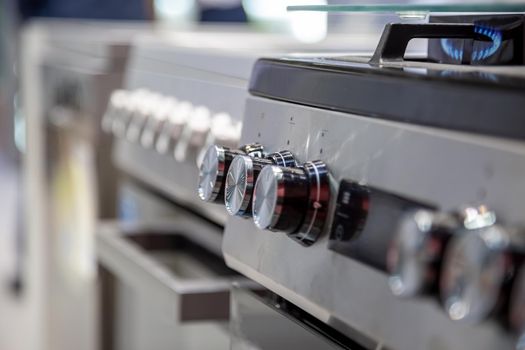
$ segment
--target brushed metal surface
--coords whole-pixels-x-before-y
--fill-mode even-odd
[[[435,205],[445,211],[455,209],[465,204],[485,204],[494,210],[503,224],[524,226],[523,203],[525,196],[525,145],[517,142],[391,122],[251,97],[247,103],[241,142],[261,142],[269,152],[288,149],[295,154],[299,162],[315,159],[325,160],[330,170],[332,193],[336,193],[339,180],[346,178]],[[438,349],[442,350],[463,349],[513,349],[516,340],[491,320],[475,326],[451,322],[436,300],[426,299],[401,300],[393,296],[388,286],[388,277],[383,273],[329,250],[327,246],[329,225],[319,240],[312,247],[302,247],[285,236],[257,229],[252,221],[231,217],[226,224],[223,250],[227,264],[321,319],[344,332],[352,329],[392,349],[407,350]]]

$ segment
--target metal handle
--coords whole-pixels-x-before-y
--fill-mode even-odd
[[[165,305],[167,312],[176,312],[175,319],[180,322],[197,321],[212,321],[227,320],[229,316],[229,296],[232,281],[250,285],[249,281],[242,277],[231,277],[215,276],[195,278],[184,278],[176,274],[154,258],[146,251],[141,249],[125,237],[133,234],[133,229],[128,228],[124,229],[116,223],[107,223],[99,226],[96,238],[97,257],[100,264],[118,278],[124,281],[135,288],[145,290],[152,299]]]
[[[426,38],[430,39],[434,38],[465,39],[469,39],[481,41],[492,41],[491,38],[475,30],[476,26],[472,24],[451,24],[445,23],[423,24],[402,24],[397,23],[386,25],[378,45],[370,62],[372,64],[379,64],[385,61],[399,61],[403,60],[407,46],[410,40],[418,38]]]

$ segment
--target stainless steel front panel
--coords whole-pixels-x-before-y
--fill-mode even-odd
[[[522,226],[525,222],[522,206],[525,195],[525,145],[517,142],[379,120],[258,98],[252,96],[247,102],[241,143],[261,142],[269,152],[290,149],[300,162],[316,159],[324,160],[330,168],[333,206],[339,180],[345,178],[435,205],[443,211],[452,210],[466,204],[484,204],[496,211],[501,222],[508,225]],[[401,300],[393,296],[388,287],[387,275],[328,249],[327,226],[320,240],[311,247],[302,247],[283,234],[258,230],[251,220],[230,217],[226,226],[223,250],[227,264],[345,333],[357,333],[374,341],[377,346],[409,350],[434,349],[514,349],[515,339],[492,321],[477,325],[450,322],[437,301],[428,299]]]
[[[318,334],[313,330],[270,305],[261,297],[250,291],[237,286],[232,288],[231,303],[231,350],[287,350],[291,349],[314,350],[341,350],[342,348],[326,338]]]

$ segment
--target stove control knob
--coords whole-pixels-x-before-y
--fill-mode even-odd
[[[160,95],[152,92],[149,92],[148,94],[142,97],[140,104],[138,104],[135,112],[129,122],[126,132],[126,137],[128,141],[133,142],[137,142],[140,138],[143,131],[148,122],[152,119],[152,115],[153,115],[156,108],[162,98]]]
[[[207,136],[203,147],[200,149],[196,160],[197,166],[201,165],[206,153],[210,146],[215,144],[230,148],[237,148],[239,139],[236,134],[236,129],[234,126],[231,116],[226,113],[217,113],[212,118],[210,131]]]
[[[518,268],[516,276],[513,283],[510,299],[509,316],[508,322],[512,330],[519,334],[524,334],[524,341],[523,345],[525,349],[525,264],[523,260],[519,268]]]
[[[232,161],[226,177],[225,192],[225,203],[228,213],[233,216],[237,216],[246,217],[251,216],[252,210],[252,199],[254,186],[260,172],[264,166],[272,164],[270,160],[260,158],[256,158],[246,155],[237,155]]]
[[[218,113],[213,116],[211,130],[209,136],[209,142],[213,141],[215,143],[229,147],[234,148],[238,147],[238,144],[240,137],[237,126],[234,122],[231,117],[228,113]]]
[[[179,162],[183,162],[189,159],[196,159],[198,154],[198,150],[204,147],[205,141],[209,132],[211,124],[211,114],[208,108],[203,106],[199,106],[194,108],[178,142],[174,151],[174,157]]]
[[[440,282],[440,293],[445,310],[451,319],[473,323],[481,321],[494,311],[498,305],[513,269],[512,264],[514,252],[514,241],[520,236],[498,225],[493,225],[486,227],[470,230],[454,237],[446,249]]]
[[[211,145],[207,150],[204,156],[200,167],[198,189],[198,194],[202,201],[219,203],[224,202],[225,178],[231,163],[235,156],[244,154],[243,151],[230,149],[229,148],[215,145]]]
[[[110,133],[113,127],[115,120],[122,111],[129,98],[129,92],[125,90],[119,90],[121,89],[113,91],[111,95],[109,100],[107,109],[102,119],[102,130],[107,133]]]
[[[454,215],[435,212],[430,210],[420,209],[408,213],[402,219],[396,231],[388,250],[387,266],[390,276],[388,281],[391,291],[398,296],[406,297],[424,294],[437,289],[437,283],[442,255],[447,242],[454,231],[461,226],[459,218]]]
[[[247,144],[240,147],[241,150],[248,155],[257,158],[263,158],[265,155],[264,151],[264,147],[259,143],[250,143],[252,144]]]
[[[177,104],[177,100],[171,97],[161,96],[158,100],[157,106],[155,106],[152,110],[150,117],[146,122],[144,126],[140,141],[143,147],[147,148],[151,148],[155,145],[158,138],[162,132],[166,125],[168,120],[169,114],[174,108]]]
[[[168,120],[164,125],[156,141],[155,148],[160,154],[166,154],[174,151],[176,145],[182,134],[186,124],[193,110],[193,105],[185,100],[174,105],[172,110],[169,111]]]
[[[256,184],[254,194],[253,217],[255,225],[261,229],[285,232],[293,239],[306,246],[313,244],[321,233],[326,221],[330,193],[327,167],[323,162],[319,161],[308,162],[298,168],[287,168],[276,166],[266,166],[262,171]]]
[[[127,132],[128,127],[130,123],[133,119],[139,108],[142,104],[144,99],[151,95],[151,91],[144,89],[138,89],[128,93],[126,98],[118,114],[114,116],[112,125],[112,129],[114,136],[119,137],[125,137]]]
[[[309,191],[309,181],[304,169],[298,168],[285,168],[278,166],[266,166],[262,170],[256,184],[254,195],[253,217],[255,225],[259,228],[288,233],[296,232],[302,224],[304,215],[307,209],[307,202]]]
[[[290,151],[284,150],[283,151],[275,152],[270,154],[265,158],[272,160],[272,162],[279,166],[284,167],[297,167],[297,164],[294,156]]]

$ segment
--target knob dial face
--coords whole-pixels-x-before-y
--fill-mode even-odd
[[[282,211],[282,207],[278,207],[278,200],[279,194],[282,190],[282,185],[281,181],[283,176],[281,168],[274,166],[267,166],[262,169],[254,190],[253,216],[255,225],[260,229],[272,229],[275,225],[279,215]]]
[[[395,295],[405,297],[418,295],[433,287],[437,281],[440,258],[447,240],[453,229],[459,224],[451,215],[435,213],[429,210],[421,209],[409,213],[403,218],[395,234],[388,251],[387,266],[390,274],[389,281],[390,289]]]
[[[524,335],[523,341],[524,349],[525,347],[525,264],[522,264],[518,271],[512,288],[510,300],[509,319],[509,324],[513,330],[520,334]]]
[[[275,166],[266,166],[256,184],[253,218],[257,228],[285,232],[293,239],[303,245],[308,246],[316,241],[325,224],[328,208],[330,192],[328,180],[328,172],[325,164],[320,161],[306,162],[301,168],[287,168]]]
[[[232,161],[227,174],[225,189],[225,203],[228,214],[236,216],[247,216],[251,215],[253,190],[258,174],[265,165],[271,164],[270,160],[256,159],[246,155],[237,155]]]
[[[506,273],[506,259],[504,251],[507,243],[505,232],[497,225],[463,233],[451,240],[446,252],[440,284],[440,290],[443,303],[445,309],[451,319],[473,323],[481,321],[493,311],[497,303]]]
[[[199,197],[204,201],[209,202],[222,202],[224,199],[225,181],[225,177],[229,167],[235,155],[243,154],[242,152],[215,145],[211,145],[206,152],[201,165],[199,174],[198,193]]]
[[[272,165],[264,167],[258,177],[254,192],[253,213],[254,224],[259,228],[290,233],[297,231],[304,219],[304,214],[307,208],[309,186],[308,179],[303,169],[285,168]]]

